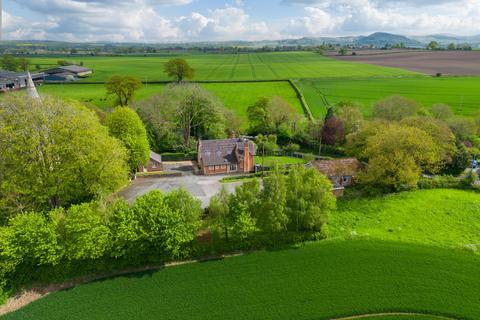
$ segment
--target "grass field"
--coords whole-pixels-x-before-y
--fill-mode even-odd
[[[318,117],[325,114],[325,106],[320,98],[320,94],[324,94],[331,105],[343,100],[348,100],[360,103],[366,116],[370,116],[372,111],[372,104],[380,99],[397,94],[414,99],[427,108],[436,103],[445,103],[450,105],[456,114],[470,116],[480,111],[480,77],[445,77],[441,78],[423,77],[415,78],[365,79],[346,79],[338,80],[332,79],[326,80],[318,79],[312,80],[304,79],[297,82],[304,95],[314,116]]]
[[[107,319],[123,320],[138,319],[274,319],[317,320],[363,314],[399,312],[423,313],[433,315],[446,315],[456,319],[480,319],[480,256],[453,250],[389,242],[367,241],[330,241],[308,244],[296,249],[252,253],[244,256],[202,263],[197,263],[167,268],[156,272],[123,276],[79,286],[52,294],[2,318],[6,320]],[[407,317],[384,317],[367,319],[437,319],[433,316],[425,317],[412,315]]]
[[[266,156],[264,157],[260,156],[256,156],[255,159],[255,163],[269,167],[275,165],[275,164],[280,165],[305,164],[304,163],[306,162],[302,159],[292,157],[282,156]]]
[[[291,104],[299,114],[305,114],[295,92],[288,82],[260,82],[258,83],[207,83],[201,85],[214,94],[224,103],[225,107],[235,112],[241,118],[245,120],[247,116],[247,108],[254,103],[260,97],[267,97],[280,96]],[[106,95],[106,91],[104,85],[96,84],[78,84],[54,85],[48,84],[40,87],[38,92],[45,94],[49,94],[67,98],[72,98],[84,102],[91,103],[103,109],[110,109],[114,104],[114,98]],[[149,84],[144,86],[136,95],[137,100],[145,99],[155,94],[161,93],[166,86],[162,84]]]
[[[331,237],[349,238],[353,235],[364,236],[375,239],[390,240],[437,245],[452,247],[458,246],[480,249],[480,194],[465,191],[453,190],[422,190],[418,191],[391,195],[380,198],[366,199],[342,200],[338,202],[338,211],[331,215],[329,229]]]
[[[42,69],[46,69],[55,66],[58,60],[67,60],[78,64],[82,61],[85,66],[94,69],[94,74],[86,81],[104,81],[114,75],[133,75],[138,77],[143,81],[168,80],[163,70],[164,63],[172,58],[181,57],[186,59],[196,71],[195,80],[260,80],[306,78],[364,76],[390,76],[413,75],[417,73],[399,69],[382,67],[350,62],[340,61],[309,52],[286,52],[280,53],[230,54],[204,54],[180,56],[176,55],[168,55],[145,57],[140,56],[102,57],[40,57],[30,58],[32,65],[39,64]]]

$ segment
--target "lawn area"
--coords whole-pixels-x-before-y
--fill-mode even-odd
[[[209,83],[201,85],[214,94],[224,103],[225,107],[235,112],[241,118],[246,120],[248,106],[254,104],[259,97],[267,97],[280,96],[291,104],[299,114],[304,114],[302,107],[294,91],[288,82],[261,82],[257,83]],[[55,95],[66,98],[72,98],[84,102],[91,103],[103,109],[108,109],[112,108],[114,101],[113,97],[106,95],[106,91],[104,85],[98,84],[49,84],[39,87],[40,94],[48,94]],[[144,86],[136,95],[137,100],[145,99],[155,94],[161,93],[166,86],[162,84],[149,84]]]
[[[55,66],[58,60],[66,60],[79,64],[83,62],[85,66],[94,69],[94,74],[86,81],[104,81],[114,75],[131,75],[139,77],[143,81],[168,80],[163,70],[164,63],[170,59],[180,57],[186,59],[196,71],[195,80],[263,80],[301,78],[340,77],[352,77],[415,75],[416,73],[406,70],[369,65],[352,62],[340,61],[310,52],[283,52],[277,53],[227,54],[201,54],[179,55],[167,54],[156,56],[134,56],[100,57],[89,56],[81,57],[34,57],[30,58],[32,66],[39,64],[42,70]]]
[[[283,156],[266,156],[264,157],[260,156],[256,156],[255,159],[255,164],[262,165],[262,164],[267,167],[275,165],[275,164],[280,165],[305,164],[305,160],[298,158]]]
[[[419,191],[409,192],[385,196],[380,198],[368,199],[340,200],[338,204],[338,210],[330,216],[329,232],[331,237],[349,238],[353,235],[364,236],[375,239],[390,240],[446,246],[450,248],[454,246],[480,248],[480,194],[471,192],[455,190],[421,190]]]
[[[96,282],[51,294],[2,319],[8,320],[105,319],[125,320],[160,319],[274,319],[317,320],[364,314],[405,312],[429,314],[433,316],[384,317],[367,319],[437,319],[432,315],[444,315],[456,319],[480,319],[480,256],[454,250],[390,242],[360,240],[356,241],[326,241],[308,244],[295,249],[251,253],[244,256],[166,268],[158,271],[119,277]]]
[[[372,106],[374,102],[386,97],[397,94],[411,98],[417,101],[427,108],[437,103],[447,103],[456,114],[470,116],[480,112],[480,77],[445,77],[439,78],[423,77],[372,79],[349,79],[337,80],[333,79],[325,80],[320,79],[312,80],[304,79],[297,82],[304,95],[314,116],[318,117],[325,114],[325,106],[319,95],[319,91],[326,96],[331,105],[343,100],[348,100],[360,103],[366,117],[371,116]]]

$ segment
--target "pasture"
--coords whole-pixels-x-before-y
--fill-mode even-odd
[[[448,104],[457,115],[471,116],[480,112],[480,77],[443,77],[439,78],[427,77],[418,77],[416,78],[397,78],[381,79],[375,78],[343,79],[303,79],[296,82],[304,95],[314,116],[319,117],[324,115],[326,111],[325,105],[320,97],[324,95],[330,104],[334,104],[346,100],[359,103],[365,116],[371,116],[373,102],[392,95],[401,95],[416,100],[426,108],[430,108],[433,104],[440,103]]]
[[[154,81],[169,80],[164,72],[164,63],[173,58],[180,57],[186,59],[196,71],[195,80],[203,81],[208,80],[224,81],[241,80],[268,80],[302,78],[339,77],[398,76],[418,74],[410,71],[392,68],[362,64],[345,61],[340,61],[310,52],[282,52],[280,53],[227,54],[168,55],[150,56],[145,57],[141,56],[97,57],[88,56],[82,57],[59,56],[55,57],[35,57],[30,59],[33,66],[38,64],[42,70],[56,66],[57,60],[66,60],[79,64],[83,62],[85,66],[94,69],[94,74],[84,81],[105,81],[113,75],[133,75],[144,81]]]
[[[233,111],[241,120],[246,121],[247,115],[247,108],[255,103],[259,97],[265,97],[270,98],[274,96],[281,97],[291,104],[294,109],[300,114],[305,114],[295,92],[288,82],[266,82],[252,83],[248,82],[246,83],[206,83],[200,84],[206,89],[210,91],[222,101],[226,108]],[[102,109],[106,110],[111,109],[114,105],[115,99],[111,96],[107,96],[105,86],[102,84],[49,84],[39,87],[40,94],[49,94],[65,98],[71,98],[86,103],[90,103]],[[161,93],[165,87],[165,84],[149,84],[144,86],[136,95],[134,99],[139,100],[145,99],[153,95]]]
[[[438,245],[449,247],[456,247],[469,248],[473,250],[480,250],[480,194],[471,192],[455,190],[440,190],[422,190],[389,195],[380,198],[343,200],[338,201],[338,210],[330,216],[329,230],[331,237],[336,238],[366,237],[374,239]]]
[[[214,261],[169,267],[157,271],[118,277],[79,286],[52,294],[2,318],[6,320],[104,319],[210,319],[331,319],[356,315],[386,313],[393,316],[371,317],[366,319],[440,319],[434,315],[448,316],[446,319],[480,319],[480,257],[459,251],[390,242],[368,241],[325,241],[305,245],[294,249],[251,253],[243,256]],[[408,316],[394,315],[400,312],[412,313]]]

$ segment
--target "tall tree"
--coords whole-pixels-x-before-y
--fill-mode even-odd
[[[116,96],[117,101],[115,102],[121,106],[126,106],[130,103],[134,96],[135,92],[139,90],[142,86],[141,82],[138,78],[130,76],[112,76],[105,84],[107,90],[107,94]]]
[[[211,224],[221,230],[226,241],[229,241],[230,230],[233,224],[234,220],[232,213],[229,206],[229,200],[230,196],[228,192],[223,185],[219,193],[211,199],[208,209],[208,213]]]
[[[122,141],[128,152],[128,163],[131,171],[136,172],[139,166],[147,164],[150,154],[150,149],[148,141],[146,129],[137,113],[133,110],[127,107],[118,107],[107,117],[106,121],[110,134],[118,139]]]
[[[284,174],[279,167],[275,167],[271,172],[269,176],[264,179],[261,199],[262,203],[261,207],[257,212],[256,218],[260,227],[263,231],[272,233],[276,232],[287,231],[287,226],[289,219],[286,210],[286,183]]]
[[[313,168],[307,169],[303,166],[296,166],[290,170],[287,180],[286,212],[287,212],[292,230],[301,231],[321,231],[325,228],[329,214],[335,207],[336,200],[331,191],[332,187],[331,183],[325,176],[321,175]]]
[[[18,59],[18,67],[23,71],[27,71],[29,70],[30,62],[28,59],[22,57]]]
[[[271,116],[270,103],[269,99],[265,97],[261,97],[252,105],[247,108],[248,119],[250,126],[249,132],[252,134],[266,134],[273,133],[274,129],[274,125],[273,120]]]
[[[183,59],[177,58],[178,59],[173,59],[165,63],[164,68],[165,73],[170,77],[175,79],[178,83],[186,79],[193,79],[195,74],[195,70],[189,65],[187,61]]]
[[[26,99],[23,95],[10,95],[0,101],[0,162],[0,206],[5,212],[16,213],[34,210],[42,211],[57,207],[91,200],[96,197],[115,191],[127,182],[126,151],[118,140],[109,136],[107,128],[101,125],[93,112],[82,106],[44,96],[42,101]]]
[[[373,113],[374,117],[391,121],[399,121],[405,118],[415,116],[419,110],[419,106],[417,102],[413,100],[397,95],[386,98],[375,103],[373,109]]]
[[[10,71],[17,71],[18,67],[18,62],[15,58],[14,56],[7,54],[2,57],[1,66],[2,64],[2,69]]]
[[[328,145],[334,146],[339,144],[343,144],[345,140],[345,127],[343,121],[333,114],[333,108],[329,108],[325,120],[322,130],[322,143]]]
[[[357,132],[360,128],[363,121],[363,115],[359,106],[359,105],[349,101],[343,101],[337,104],[338,109],[337,114],[338,118],[344,123],[345,133],[347,135]]]

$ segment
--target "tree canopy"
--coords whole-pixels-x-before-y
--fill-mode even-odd
[[[11,214],[33,210],[43,211],[52,208],[83,202],[116,190],[127,182],[126,150],[118,140],[110,136],[106,127],[102,126],[93,112],[82,106],[61,100],[46,97],[41,101],[29,99],[22,95],[10,95],[0,100],[0,182],[0,207]]]
[[[415,116],[419,110],[419,106],[417,102],[413,100],[398,95],[386,98],[375,103],[373,109],[373,113],[374,117],[384,119],[390,121],[399,121],[403,119],[408,117]]]
[[[165,73],[170,77],[175,79],[178,83],[186,79],[193,79],[195,74],[195,70],[190,66],[186,60],[179,58],[173,59],[165,63],[164,68]]]
[[[142,86],[142,82],[138,78],[131,76],[112,76],[105,84],[107,90],[107,94],[115,96],[117,100],[116,103],[121,106],[127,106],[132,100],[136,91],[138,91]]]
[[[128,152],[128,163],[131,171],[135,172],[140,165],[145,165],[148,161],[150,153],[150,149],[146,129],[137,113],[133,110],[127,107],[118,107],[107,117],[106,121],[110,134],[118,139],[122,141]]]

